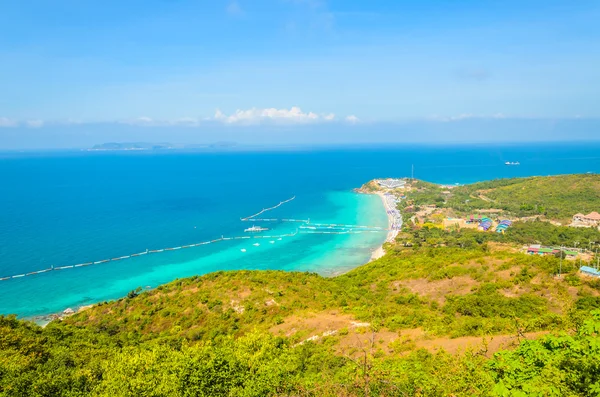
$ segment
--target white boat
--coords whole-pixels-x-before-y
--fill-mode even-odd
[[[263,228],[259,226],[254,226],[253,224],[253,226],[244,230],[244,232],[260,232],[270,230],[267,228]]]
[[[259,243],[255,243],[252,245],[256,246],[260,246],[260,244]]]
[[[276,239],[279,241],[280,241],[283,239],[281,238]]]
[[[269,243],[273,244],[276,242],[272,240],[270,241],[269,242]]]
[[[243,252],[246,252],[246,249],[242,249],[239,251]]]
[[[511,166],[511,165],[515,166],[520,165],[520,162],[516,161],[518,162],[511,162],[507,161],[506,163],[505,161],[505,165]]]

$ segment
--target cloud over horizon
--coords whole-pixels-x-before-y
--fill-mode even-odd
[[[289,109],[265,108],[253,108],[245,110],[236,110],[232,115],[227,115],[217,109],[214,116],[214,120],[229,124],[260,124],[266,122],[273,122],[298,124],[333,121],[336,116],[332,113],[322,115],[312,112],[303,112],[300,107],[293,106]]]
[[[42,120],[33,119],[31,120],[22,120],[22,121],[14,119],[4,117],[0,117],[0,128],[15,128],[23,126],[30,128],[41,128],[46,123]]]
[[[358,117],[354,115],[350,115],[343,118],[339,118],[333,113],[326,113],[320,114],[310,111],[305,113],[300,107],[294,106],[288,109],[286,108],[252,108],[243,110],[239,109],[230,114],[226,114],[219,109],[217,109],[212,117],[186,117],[170,120],[165,120],[157,119],[145,116],[117,121],[120,124],[151,127],[170,126],[184,126],[193,127],[205,124],[219,123],[229,125],[250,125],[273,124],[298,125],[323,123],[334,122],[346,122],[351,124],[355,124],[360,121]]]
[[[0,117],[0,128],[5,127],[17,127],[19,123],[17,121],[4,117]]]

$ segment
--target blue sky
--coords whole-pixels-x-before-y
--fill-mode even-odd
[[[504,140],[506,125],[514,131],[531,131],[534,139],[543,139],[550,127],[556,137],[573,138],[565,126],[577,124],[577,139],[598,139],[600,109],[600,1],[524,1],[278,0],[123,0],[88,1],[76,0],[0,1],[0,147],[85,145],[109,137],[125,141],[146,136],[162,140],[176,139],[197,142],[225,137],[245,141],[306,141],[310,131],[334,131],[342,138],[345,130],[365,141],[374,129],[382,130],[377,140],[404,140],[402,131],[448,130],[445,139],[482,140],[470,125],[488,125],[490,138]]]

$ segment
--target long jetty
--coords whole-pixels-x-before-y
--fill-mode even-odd
[[[0,281],[3,281],[41,274],[49,272],[65,270],[82,267],[95,265],[129,259],[135,257],[146,255],[191,248],[223,241],[247,239],[266,239],[264,238],[274,239],[286,237],[292,237],[299,233],[297,229],[296,232],[278,235],[264,235],[244,236],[226,237],[222,236],[216,239],[192,244],[166,248],[156,249],[113,258],[78,264],[74,265],[58,266],[52,266],[48,268],[36,271],[4,277],[0,277]]]
[[[241,218],[242,221],[246,221],[257,220],[259,219],[253,219],[264,213],[275,209],[295,199],[297,197],[295,196],[292,197],[286,200],[280,202],[276,205],[271,207],[262,209],[262,210],[257,213],[247,217],[243,218]]]

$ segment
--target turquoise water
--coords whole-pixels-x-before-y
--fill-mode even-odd
[[[352,193],[352,189],[375,177],[408,176],[415,164],[415,177],[442,183],[464,183],[503,177],[599,171],[598,144],[488,147],[427,147],[340,149],[312,151],[215,153],[38,153],[0,155],[0,175],[4,176],[0,200],[0,276],[24,273],[54,266],[71,265],[155,249],[190,244],[218,238],[244,235],[243,229],[253,225],[240,219],[295,195],[295,200],[265,215],[271,218],[310,218],[312,222],[387,225],[385,212],[379,197]],[[107,263],[0,282],[0,313],[14,313],[24,317],[46,314],[122,296],[136,287],[154,287],[177,278],[219,270],[246,269],[274,269],[310,271],[333,275],[367,262],[372,252],[386,238],[382,232],[354,235],[312,235],[300,234],[270,243],[262,239],[257,247],[246,240],[238,240]],[[269,234],[291,233],[297,225],[282,222],[257,224],[272,229]],[[503,161],[521,161],[520,167],[506,167]]]

